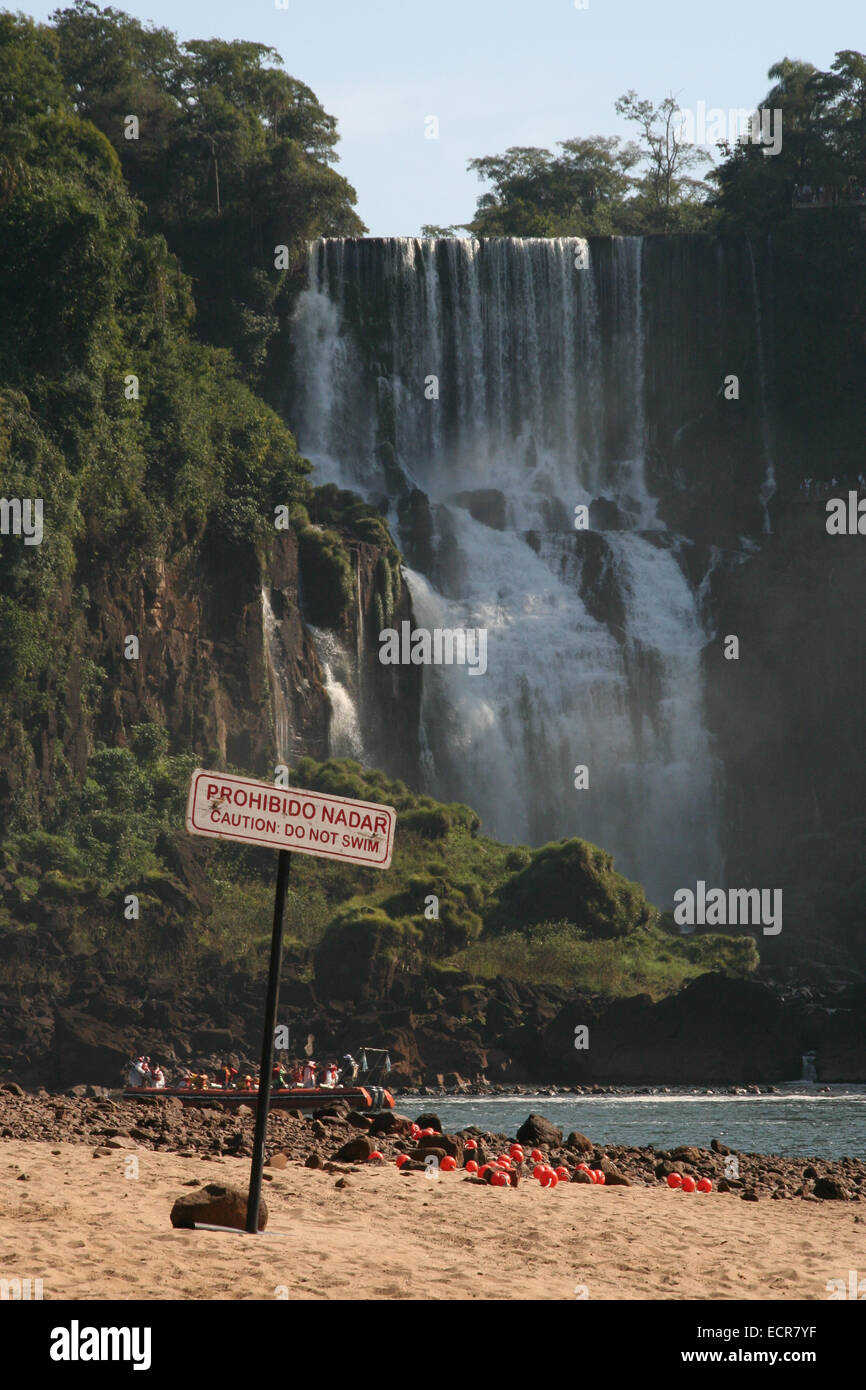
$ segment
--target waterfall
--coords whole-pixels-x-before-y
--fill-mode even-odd
[[[767,378],[761,305],[754,253],[751,238],[747,239],[754,312],[760,403],[761,435],[766,469],[765,478],[758,495],[764,512],[764,532],[770,535],[772,528],[768,508],[768,504],[776,490],[775,462],[772,430],[767,401]]]
[[[805,1083],[814,1083],[817,1081],[816,1058],[817,1054],[814,1050],[802,1055],[801,1062],[801,1080]]]
[[[356,703],[350,689],[353,682],[355,665],[344,646],[332,632],[310,626],[324,676],[325,689],[331,708],[328,742],[329,757],[351,758],[363,763],[365,756]]]
[[[641,881],[659,904],[670,907],[674,890],[700,877],[722,882],[717,830],[718,774],[702,718],[701,650],[706,641],[701,596],[694,594],[677,559],[678,538],[665,531],[647,486],[642,238],[614,238],[591,246],[578,238],[461,240],[321,240],[310,247],[308,288],[300,297],[293,326],[293,378],[287,410],[318,482],[333,481],[373,499],[389,498],[391,523],[412,563],[405,571],[418,627],[487,629],[487,673],[473,676],[460,665],[431,665],[423,672],[422,761],[430,793],[476,807],[488,835],[532,843],[578,834],[615,853],[619,870]],[[413,488],[428,499],[432,545],[417,553],[397,510]],[[590,529],[575,529],[575,508],[589,507]],[[575,789],[577,766],[588,768],[589,788]]]
[[[272,606],[272,594],[270,589],[262,586],[262,607],[265,659],[270,687],[273,710],[276,762],[289,766],[292,738],[290,704],[283,682],[283,674],[286,665],[285,656],[277,619]]]

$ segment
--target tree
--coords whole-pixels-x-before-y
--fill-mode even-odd
[[[758,144],[725,146],[725,160],[710,176],[719,188],[713,202],[720,212],[722,227],[756,233],[792,216],[792,195],[796,186],[844,188],[851,177],[866,184],[866,57],[853,51],[838,52],[830,72],[823,72],[810,63],[785,57],[770,68],[767,75],[773,84],[762,102],[763,108],[781,112],[782,147],[779,153],[769,157]]]
[[[697,225],[699,218],[696,208],[709,190],[704,182],[688,177],[687,170],[707,164],[707,157],[697,147],[682,140],[680,136],[679,108],[675,97],[668,95],[656,107],[650,99],[640,99],[635,90],[631,89],[614,103],[616,111],[638,126],[641,132],[644,158],[649,166],[638,186],[641,201],[645,210],[646,230],[665,232],[690,229]]]
[[[206,340],[232,348],[250,378],[259,380],[270,344],[289,308],[292,272],[274,267],[276,245],[288,245],[292,265],[300,263],[307,241],[321,235],[361,235],[366,229],[354,210],[356,191],[336,172],[337,121],[324,110],[309,87],[283,71],[277,51],[260,43],[211,39],[179,44],[171,30],[144,26],[121,11],[79,0],[52,16],[62,74],[77,112],[93,121],[114,146],[130,189],[145,204],[145,228],[164,236],[171,250],[180,256],[196,284],[197,329]],[[138,139],[128,139],[124,121],[131,113],[139,119]]]
[[[493,184],[493,191],[480,196],[470,230],[477,236],[505,235],[544,236],[601,234],[617,229],[632,182],[630,171],[640,156],[634,144],[624,144],[616,137],[597,136],[560,142],[561,155],[535,147],[510,147],[504,154],[470,160],[468,167]]]

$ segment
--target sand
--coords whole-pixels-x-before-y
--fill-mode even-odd
[[[474,1186],[461,1173],[441,1174],[437,1181],[371,1165],[349,1176],[347,1189],[336,1189],[336,1176],[291,1164],[264,1184],[271,1220],[267,1235],[173,1231],[168,1216],[173,1202],[191,1179],[247,1187],[248,1159],[203,1160],[138,1150],[138,1177],[127,1176],[129,1148],[97,1159],[86,1145],[0,1141],[0,1277],[42,1278],[44,1299],[241,1299],[631,1299],[828,1299],[827,1281],[866,1267],[866,1230],[862,1203],[775,1201],[745,1202],[732,1194],[685,1195],[662,1188],[600,1188],[564,1183],[551,1192],[528,1180],[516,1190]]]

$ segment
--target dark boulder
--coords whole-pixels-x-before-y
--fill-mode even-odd
[[[439,1133],[432,1135],[420,1136],[417,1141],[417,1148],[419,1152],[429,1148],[436,1151],[442,1150],[443,1156],[447,1154],[456,1159],[458,1166],[462,1165],[464,1152],[464,1142],[461,1136],[455,1135],[445,1135]]]
[[[188,1229],[199,1223],[221,1226],[243,1230],[246,1226],[247,1212],[247,1194],[236,1189],[216,1184],[209,1184],[197,1191],[178,1197],[172,1208],[170,1217],[173,1228]],[[258,1216],[258,1229],[262,1230],[267,1226],[268,1212],[266,1203],[261,1199]]]
[[[371,1124],[370,1131],[373,1136],[392,1134],[397,1135],[402,1135],[411,1133],[412,1122],[410,1118],[391,1110],[387,1110],[374,1117]]]
[[[824,1200],[836,1200],[845,1201],[849,1200],[849,1193],[843,1184],[834,1178],[820,1177],[814,1183],[814,1195],[818,1198]]]
[[[351,1162],[366,1161],[374,1150],[374,1146],[370,1138],[365,1135],[360,1135],[347,1141],[332,1157],[333,1161],[342,1162]]]
[[[605,1184],[612,1186],[628,1186],[632,1185],[629,1179],[624,1175],[613,1161],[605,1155],[602,1159],[598,1166],[605,1177]]]
[[[532,1113],[517,1131],[516,1137],[519,1142],[536,1146],[558,1147],[562,1145],[563,1139],[562,1130],[540,1115]]]

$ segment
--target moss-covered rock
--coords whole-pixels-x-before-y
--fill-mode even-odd
[[[655,920],[657,912],[647,901],[642,887],[626,879],[613,869],[613,855],[581,839],[573,838],[549,844],[533,852],[528,866],[514,874],[503,886],[485,914],[486,927],[494,931],[557,919],[570,922],[590,937],[609,938],[625,936]]]
[[[360,1000],[385,996],[389,992],[398,964],[419,963],[418,951],[419,935],[417,928],[405,921],[395,921],[379,908],[353,905],[337,916],[327,929],[314,955],[316,991],[322,999]]]

